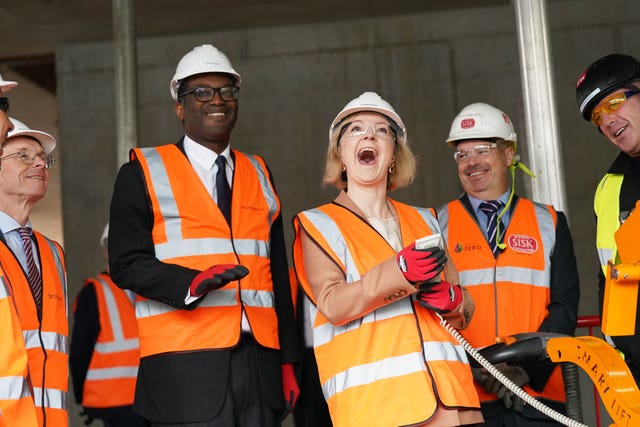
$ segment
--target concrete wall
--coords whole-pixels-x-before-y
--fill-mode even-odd
[[[243,78],[240,100],[240,116],[231,140],[232,147],[264,156],[272,171],[283,203],[283,214],[287,224],[294,213],[331,199],[337,191],[320,187],[329,124],[345,103],[365,90],[376,90],[394,106],[407,125],[410,144],[419,159],[419,176],[410,188],[394,193],[394,197],[414,204],[436,206],[457,196],[460,191],[451,151],[444,141],[454,114],[470,102],[484,101],[503,109],[513,120],[520,138],[519,150],[525,164],[527,139],[524,130],[523,108],[513,10],[505,6],[373,19],[207,33],[145,39],[138,41],[139,128],[140,145],[146,146],[176,142],[182,131],[173,113],[168,84],[179,58],[196,44],[213,43],[228,55]],[[596,314],[596,273],[598,266],[594,248],[593,188],[617,153],[576,111],[574,85],[580,72],[597,57],[616,51],[639,56],[640,5],[637,1],[557,0],[549,3],[551,42],[570,220],[582,283],[580,314]],[[95,273],[103,264],[95,241],[106,219],[116,168],[112,58],[112,50],[109,42],[61,46],[56,53],[59,96],[62,169],[64,235],[72,296],[84,277]],[[529,178],[517,171],[518,190],[526,196]],[[290,243],[292,231],[287,227],[287,238]]]

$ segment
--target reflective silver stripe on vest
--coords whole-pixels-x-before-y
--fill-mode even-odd
[[[262,168],[258,160],[254,156],[248,155],[247,156],[248,159],[253,166],[257,174],[260,184],[263,195],[269,207],[269,223],[273,224],[276,214],[278,210],[277,198],[271,186],[269,181]]]
[[[44,390],[44,407],[49,408],[67,410],[67,393],[58,389],[48,388]],[[43,389],[39,387],[34,387],[33,391],[35,403],[36,407],[42,407],[43,397]]]
[[[68,295],[66,275],[61,255],[58,247],[54,242],[49,239],[45,237],[45,239],[53,256],[59,280],[63,290],[65,306],[65,312],[68,318]]]
[[[103,291],[107,309],[108,320],[111,326],[113,335],[113,340],[108,342],[96,343],[94,349],[99,353],[107,354],[136,349],[139,348],[139,343],[137,338],[125,339],[121,320],[116,299],[108,283],[101,277],[94,278],[100,285]]]
[[[53,332],[45,332],[47,331],[40,332],[37,330],[23,330],[23,336],[26,349],[41,348],[40,337],[41,336],[44,347],[47,351],[55,351],[67,354],[67,337],[63,335]]]
[[[467,364],[469,363],[466,352],[461,345],[455,345],[450,342],[424,342],[423,347],[425,354],[426,361],[437,361],[460,362]]]
[[[252,307],[263,308],[274,308],[275,306],[274,300],[275,300],[273,292],[267,291],[263,291],[249,290],[241,289],[241,299],[244,305]]]
[[[208,293],[198,307],[230,307],[237,306],[237,290],[226,290],[220,289],[213,292]],[[166,304],[152,300],[140,300],[136,302],[136,316],[138,319],[172,312],[178,310]]]
[[[417,352],[384,359],[371,363],[351,367],[346,370],[335,375],[326,381],[322,386],[324,394],[327,399],[337,394],[350,388],[373,383],[385,379],[398,377],[409,374],[426,370],[421,352]]]
[[[140,149],[146,158],[149,169],[150,177],[154,187],[160,210],[165,222],[167,241],[154,246],[156,256],[159,260],[163,260],[183,256],[190,256],[206,254],[226,254],[234,252],[234,246],[237,253],[243,255],[254,255],[262,257],[268,257],[270,253],[268,243],[264,241],[245,239],[233,240],[233,247],[230,239],[212,238],[205,238],[183,239],[180,213],[174,197],[165,166],[156,148],[149,147]],[[256,170],[262,191],[269,208],[270,223],[272,224],[278,208],[275,195],[264,173],[257,160],[248,155],[250,162]]]
[[[4,277],[0,276],[0,299],[2,299],[6,298],[10,295],[8,291],[6,283],[4,279]]]
[[[17,376],[6,376],[4,377],[0,377],[0,400],[16,400],[30,396],[30,392],[28,383],[25,377]],[[5,343],[6,346],[9,343]]]
[[[123,366],[121,367],[102,368],[94,369],[90,369],[87,373],[86,380],[108,380],[124,378],[137,378],[138,366]]]
[[[613,256],[614,250],[613,250],[609,248],[598,248],[597,251],[599,259],[601,266],[607,266],[609,260],[613,261]],[[603,267],[603,271],[604,271],[604,267]]]

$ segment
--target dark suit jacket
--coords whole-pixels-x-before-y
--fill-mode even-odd
[[[158,301],[180,309],[193,309],[199,302],[185,306],[184,301],[191,282],[199,271],[159,261],[155,256],[152,238],[153,216],[145,182],[139,162],[133,161],[122,166],[115,182],[110,211],[109,252],[110,269],[113,280],[119,286],[133,291],[144,297]],[[137,381],[134,409],[146,418],[160,422],[199,422],[214,418],[222,406],[227,388],[230,352],[234,349],[190,352],[168,353],[142,358]],[[261,376],[257,380],[270,406],[276,411],[284,410],[281,371],[281,363],[298,363],[300,351],[288,277],[288,267],[282,220],[279,215],[271,228],[271,268],[274,286],[275,306],[279,325],[280,351],[266,349],[256,344],[256,353]],[[182,141],[177,144],[184,154]]]

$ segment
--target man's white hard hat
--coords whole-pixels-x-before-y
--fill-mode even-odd
[[[37,140],[44,149],[45,155],[49,155],[54,149],[56,145],[56,141],[53,136],[45,132],[31,129],[24,123],[14,118],[10,117],[10,120],[14,127],[7,135],[6,141],[13,137],[22,136],[28,136]]]
[[[489,139],[494,138],[517,143],[517,136],[511,121],[507,115],[502,111],[486,103],[478,102],[469,105],[463,108],[454,119],[452,123],[449,135],[446,141],[450,146],[455,146],[458,141],[470,139]]]
[[[178,64],[174,75],[170,83],[170,90],[172,98],[177,101],[178,97],[178,90],[182,80],[194,75],[205,73],[225,73],[229,74],[234,78],[236,86],[240,86],[241,80],[241,76],[235,70],[226,55],[211,44],[203,44],[205,45],[196,46],[181,59]]]

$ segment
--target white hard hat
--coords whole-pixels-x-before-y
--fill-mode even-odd
[[[176,71],[170,83],[170,91],[173,99],[177,101],[179,85],[183,79],[197,74],[206,73],[226,73],[232,75],[235,81],[236,86],[240,86],[241,81],[241,77],[234,69],[231,63],[225,54],[210,44],[205,44],[195,47],[180,60],[177,66]]]
[[[8,91],[18,85],[18,83],[14,81],[8,81],[3,79],[1,75],[0,76],[0,94],[1,94]]]
[[[40,143],[44,150],[46,155],[49,155],[54,149],[56,145],[56,141],[53,136],[45,132],[30,129],[26,124],[14,118],[10,117],[10,119],[14,127],[7,135],[6,142],[11,138],[19,136],[29,136],[35,139]]]
[[[396,124],[401,133],[398,136],[399,141],[405,143],[407,136],[407,132],[403,121],[390,104],[375,92],[365,92],[345,105],[345,106],[338,114],[330,126],[329,137],[331,137],[335,129],[339,127],[345,118],[357,112],[363,112],[367,111],[379,113],[387,117]]]
[[[504,112],[488,104],[479,102],[471,104],[462,109],[453,121],[447,141],[450,146],[455,146],[457,141],[469,139],[475,139],[498,138],[506,141],[517,142],[517,137],[510,119]]]
[[[104,227],[102,234],[100,238],[100,245],[104,248],[106,249],[107,245],[109,228],[109,223],[107,223]]]

